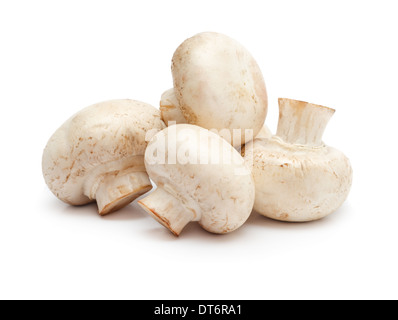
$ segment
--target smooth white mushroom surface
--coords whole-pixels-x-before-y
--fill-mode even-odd
[[[167,128],[157,134],[148,145],[145,156],[145,165],[150,178],[158,185],[156,190],[138,202],[145,210],[174,234],[178,236],[184,227],[191,221],[198,221],[205,230],[214,233],[226,233],[236,230],[246,221],[252,211],[255,192],[253,179],[250,171],[245,165],[244,160],[238,152],[226,141],[216,134],[197,126],[185,124],[179,124]]]
[[[86,108],[69,119],[56,131],[49,141],[43,153],[42,168],[45,181],[52,192],[61,200],[72,205],[84,205],[96,200],[98,205],[99,213],[103,215],[124,207],[136,198],[151,189],[152,187],[144,166],[144,154],[147,144],[145,137],[148,131],[152,129],[159,131],[165,127],[158,110],[152,106],[145,103],[127,99],[125,100],[115,100],[99,103]]]
[[[279,99],[280,113],[277,135],[269,139],[256,139],[244,147],[244,155],[247,165],[253,165],[253,172],[256,188],[255,210],[264,216],[278,220],[299,222],[316,220],[325,217],[338,209],[348,196],[352,182],[352,170],[349,159],[341,152],[331,147],[325,145],[322,141],[322,136],[328,122],[335,110],[326,107],[289,99]]]
[[[197,125],[207,129],[230,130],[230,134],[219,134],[236,146],[241,145],[249,141],[258,134],[264,123],[268,106],[266,89],[262,73],[258,65],[250,53],[238,42],[222,34],[211,32],[204,32],[196,35],[186,40],[178,47],[173,56],[172,63],[172,71],[174,88],[165,92],[162,97],[160,107],[165,124],[172,119],[178,123],[187,123]],[[234,128],[242,131],[241,138],[232,140]],[[252,130],[252,135],[245,135],[245,130]]]

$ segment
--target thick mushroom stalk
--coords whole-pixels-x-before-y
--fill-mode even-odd
[[[146,171],[138,172],[134,172],[134,168],[125,170],[112,172],[101,176],[101,181],[96,189],[91,191],[87,196],[91,199],[96,200],[98,207],[99,214],[104,215],[122,208],[143,194],[151,190],[152,186]]]
[[[54,134],[49,141],[44,151],[42,167],[45,180],[51,191],[61,200],[72,205],[83,205],[95,201],[97,202],[99,215],[104,215],[117,210],[128,204],[138,197],[152,188],[151,183],[145,169],[144,160],[144,154],[147,143],[146,138],[147,133],[151,130],[159,131],[165,127],[160,118],[160,112],[150,105],[132,100],[112,100],[93,105],[79,112],[62,125]]]
[[[185,124],[179,124],[169,127],[160,132],[151,140],[145,153],[145,165],[150,178],[157,184],[157,189],[152,193],[139,201],[141,207],[175,235],[178,236],[186,225],[192,221],[198,221],[203,228],[209,232],[222,234],[234,231],[246,221],[252,211],[254,200],[254,183],[250,170],[246,167],[243,159],[237,151],[225,140],[216,134],[197,126]]]
[[[161,187],[159,187],[148,196],[139,202],[142,208],[160,223],[171,231],[174,235],[179,236],[184,227],[190,222],[200,220],[200,215],[199,217],[191,210],[186,207],[175,197]]]
[[[254,209],[264,216],[278,220],[298,222],[309,221],[320,219],[334,212],[343,204],[349,193],[352,182],[352,169],[348,158],[341,152],[324,144],[322,138],[326,125],[335,111],[333,109],[305,102],[288,99],[279,99],[280,115],[277,134],[270,139],[257,139],[245,146],[244,155],[247,164],[251,165],[256,187],[256,196]]]
[[[178,99],[177,101],[174,91],[174,87],[164,92],[161,97],[160,106],[160,110],[162,119],[167,126],[174,124],[183,124],[187,122],[179,106]]]
[[[280,112],[277,135],[279,137],[287,143],[303,145],[314,147],[323,146],[322,137],[325,129],[329,121],[335,112],[335,110],[330,108],[305,102],[290,99],[280,98],[278,99]]]

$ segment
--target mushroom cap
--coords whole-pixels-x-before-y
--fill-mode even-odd
[[[205,230],[215,233],[226,233],[234,230],[241,226],[248,218],[253,208],[255,191],[253,178],[250,171],[245,165],[243,158],[229,143],[216,134],[197,126],[186,124],[179,124],[167,128],[157,134],[151,141],[148,146],[145,157],[145,163],[148,174],[158,187],[164,189],[182,204],[189,212],[194,213],[194,221],[198,221]],[[165,163],[153,163],[150,159],[155,150],[164,150]],[[171,159],[177,150],[176,165]]]
[[[322,218],[332,213],[340,207],[347,197],[352,183],[352,169],[348,158],[340,151],[327,146],[322,146],[317,148],[295,145],[286,143],[277,137],[273,137],[269,140],[261,139],[256,139],[245,147],[245,160],[248,165],[253,164],[253,172],[256,188],[255,210],[266,217],[284,221],[310,221]]]
[[[43,153],[42,168],[45,181],[50,189],[60,200],[73,205],[82,205],[93,201],[95,194],[91,197],[91,188],[95,188],[102,176],[111,172],[117,176],[120,170],[127,170],[133,172],[145,172],[143,157],[147,143],[145,139],[146,133],[151,129],[162,130],[165,126],[160,117],[160,112],[152,106],[142,102],[127,99],[125,100],[114,100],[103,102],[87,107],[70,118],[58,129],[50,139]]]
[[[236,41],[222,34],[211,32],[204,32],[196,35],[184,41],[175,51],[172,61],[172,71],[175,93],[177,99],[183,115],[189,124],[197,125],[207,129],[228,130],[243,129],[241,140],[233,143],[235,147],[251,140],[259,132],[263,125],[266,117],[268,104],[265,83],[260,68],[248,50]],[[247,137],[243,134],[245,129],[253,130],[253,134]]]

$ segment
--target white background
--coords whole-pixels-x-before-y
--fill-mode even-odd
[[[0,298],[77,299],[277,299],[398,298],[398,232],[397,187],[398,45],[397,1],[118,1],[0,1],[0,119],[1,123]],[[262,68],[269,95],[268,125],[275,132],[278,116],[277,97],[287,97],[325,105],[337,110],[324,135],[325,143],[343,150],[351,160],[354,170],[354,183],[348,200],[338,212],[321,221],[304,224],[289,224],[272,221],[254,214],[241,229],[228,235],[220,236],[209,234],[193,223],[176,239],[135,204],[106,217],[97,216],[95,205],[81,208],[70,207],[57,200],[46,187],[41,174],[41,155],[48,138],[71,115],[86,106],[108,99],[131,98],[158,105],[161,93],[172,85],[170,63],[173,52],[184,39],[203,31],[217,31],[235,38],[249,49]]]

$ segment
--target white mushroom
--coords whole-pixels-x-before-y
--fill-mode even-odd
[[[42,165],[44,178],[51,191],[61,200],[72,205],[83,205],[96,200],[101,216],[123,207],[145,192],[149,191],[152,187],[144,166],[144,154],[147,143],[145,139],[146,133],[152,129],[162,130],[165,126],[160,117],[160,112],[150,105],[132,100],[113,100],[92,105],[73,116],[56,131],[49,141],[44,151]]]
[[[156,135],[149,144],[145,154],[145,165],[150,178],[156,183],[157,189],[146,197],[138,202],[145,210],[174,234],[178,236],[184,227],[191,221],[199,221],[200,225],[206,230],[213,233],[228,233],[240,227],[247,219],[252,211],[255,193],[254,182],[249,169],[245,166],[243,158],[229,143],[216,134],[197,126],[185,124],[179,124],[167,128]]]
[[[162,115],[165,122],[173,120],[180,124],[184,122],[197,125],[207,129],[224,130],[229,130],[229,135],[219,134],[231,142],[235,146],[239,146],[251,140],[259,132],[263,125],[267,114],[267,94],[263,77],[260,69],[253,57],[243,46],[236,41],[222,34],[210,32],[198,34],[184,41],[175,51],[172,61],[172,72],[174,84],[174,90],[169,90],[162,96],[161,107]],[[238,139],[232,140],[234,129],[238,129],[242,135]],[[245,136],[245,130],[253,130],[252,134]]]
[[[244,151],[247,164],[253,164],[253,174],[256,186],[255,210],[266,217],[284,221],[310,221],[322,218],[332,213],[340,207],[347,197],[352,183],[352,169],[348,158],[341,152],[322,143],[322,136],[328,122],[335,110],[329,108],[300,101],[285,99],[279,99],[280,114],[277,135],[270,139],[257,139],[246,146]]]

